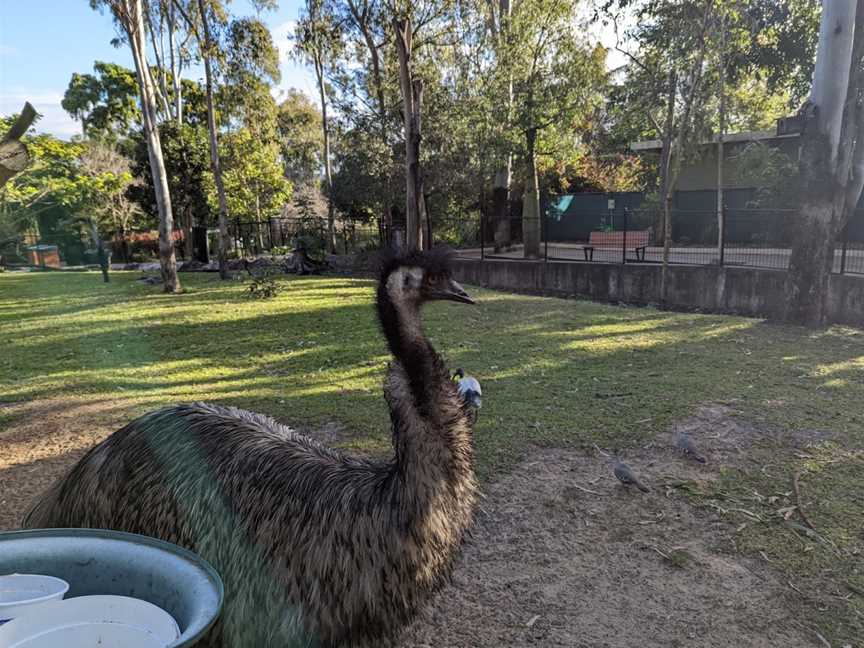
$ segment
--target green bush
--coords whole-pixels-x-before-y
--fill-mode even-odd
[[[253,278],[248,290],[248,297],[255,299],[271,299],[277,296],[279,288],[273,276],[269,272]]]

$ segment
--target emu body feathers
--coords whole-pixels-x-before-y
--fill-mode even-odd
[[[379,290],[379,315],[396,359],[389,368],[384,388],[393,427],[394,458],[382,461],[346,456],[297,433],[267,417],[237,409],[199,403],[165,408],[138,418],[91,450],[36,506],[25,523],[30,527],[60,526],[108,528],[154,536],[190,548],[212,563],[224,578],[226,599],[222,617],[201,645],[219,647],[385,646],[449,577],[465,532],[471,524],[475,493],[472,428],[463,403],[441,360],[422,333],[418,307],[387,303],[388,295]]]

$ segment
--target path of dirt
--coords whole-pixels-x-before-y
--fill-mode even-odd
[[[696,511],[675,490],[662,487],[674,479],[707,480],[716,478],[719,464],[734,464],[747,447],[765,435],[730,415],[727,408],[707,407],[678,426],[691,432],[710,457],[705,467],[672,452],[668,435],[623,456],[653,489],[646,494],[624,488],[612,476],[609,460],[600,454],[548,449],[536,450],[528,459],[485,489],[472,539],[468,542],[452,583],[403,637],[402,648],[501,648],[533,645],[581,648],[770,647],[798,648],[818,645],[814,636],[795,622],[794,606],[787,601],[788,591],[766,566],[735,554],[728,543],[729,526],[710,513]],[[87,425],[88,420],[103,418],[111,403],[71,404],[58,401],[26,404],[0,438],[0,529],[15,528],[32,499],[71,466],[86,450],[113,430]],[[328,426],[312,435],[332,444],[345,434],[338,426]]]
[[[68,399],[53,399],[11,404],[0,404],[0,414],[11,417],[11,423],[0,431],[0,530],[17,528],[34,499],[75,463],[89,449],[116,429],[92,422],[101,419],[118,405],[109,401],[76,401]]]
[[[761,565],[725,550],[723,539],[730,529],[713,515],[698,514],[682,498],[666,493],[660,484],[671,474],[693,470],[686,460],[654,451],[630,452],[625,458],[653,488],[647,495],[618,485],[606,460],[569,451],[541,450],[487,490],[473,538],[457,568],[452,586],[441,593],[430,611],[403,637],[403,648],[557,646],[602,648],[663,647],[812,647],[816,638],[795,625],[793,608],[786,606],[784,586]]]

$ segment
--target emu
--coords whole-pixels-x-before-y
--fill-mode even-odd
[[[393,358],[383,388],[391,419],[394,454],[388,461],[351,457],[324,446],[263,415],[232,408],[200,403],[172,406],[141,416],[93,448],[30,512],[24,526],[106,528],[149,535],[187,547],[211,562],[224,578],[226,597],[222,617],[202,642],[209,647],[387,646],[449,577],[464,536],[471,525],[476,494],[471,419],[442,360],[423,332],[421,306],[432,299],[474,303],[451,277],[446,251],[409,252],[384,261],[377,291],[377,314]]]

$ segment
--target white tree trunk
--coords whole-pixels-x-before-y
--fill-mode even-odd
[[[859,197],[864,180],[864,121],[858,101],[864,74],[860,68],[861,58],[864,53],[864,0],[834,0],[824,2],[815,70],[810,99],[803,110],[806,119],[799,160],[799,173],[802,199],[796,221],[787,279],[786,319],[809,325],[822,326],[828,320],[828,293],[837,236],[845,226]]]
[[[168,0],[168,29],[169,43],[170,65],[174,95],[174,118],[179,128],[182,124],[182,85],[180,75],[180,66],[178,65],[180,54],[176,41],[176,27],[177,25],[174,0]]]
[[[322,113],[322,122],[324,153],[325,176],[327,185],[328,224],[327,245],[328,251],[332,254],[336,254],[335,215],[333,196],[333,186],[330,150],[330,132],[327,114],[327,107],[323,63],[320,58],[320,52],[315,52],[315,71],[318,84]]]
[[[724,173],[724,141],[726,125],[725,68],[726,23],[724,14],[721,20],[721,40],[718,82],[719,106],[719,121],[717,149],[717,219],[718,231],[717,235],[718,247],[718,264],[722,257],[725,244]]]
[[[819,131],[827,137],[830,165],[836,164],[844,111],[850,79],[850,66],[854,37],[856,17],[856,0],[828,0],[822,3],[822,12],[816,62],[810,98],[811,105],[818,107],[819,112],[818,125]]]
[[[161,271],[165,291],[174,293],[181,290],[179,279],[177,275],[173,236],[174,225],[170,195],[156,120],[157,111],[151,77],[147,63],[143,12],[140,0],[126,0],[122,3],[125,10],[122,23],[128,37],[133,56],[141,97],[142,118],[159,217],[159,252]]]

